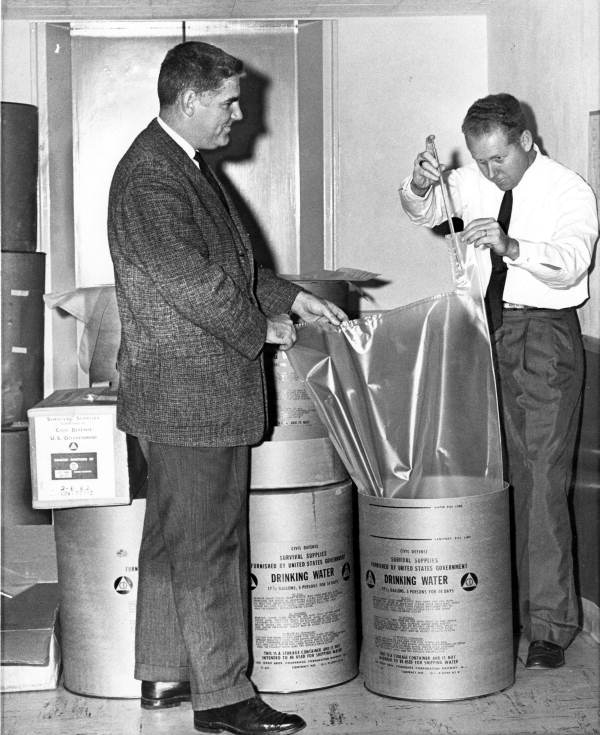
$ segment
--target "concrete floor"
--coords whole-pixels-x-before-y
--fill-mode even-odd
[[[442,703],[406,701],[382,697],[367,690],[361,675],[346,683],[324,689],[290,694],[264,694],[265,700],[279,709],[298,712],[307,722],[305,735],[599,735],[599,688],[600,646],[587,634],[581,633],[566,652],[566,666],[554,671],[534,671],[525,669],[523,663],[527,649],[526,642],[520,644],[514,685],[502,692],[475,699]],[[2,734],[7,735],[183,735],[194,733],[190,704],[159,712],[142,711],[136,699],[106,699],[78,696],[59,686],[57,690],[2,695]]]

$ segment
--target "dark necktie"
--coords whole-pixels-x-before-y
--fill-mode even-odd
[[[229,206],[222,189],[215,177],[212,171],[202,156],[200,151],[195,151],[194,159],[198,162],[200,170],[219,198],[227,211],[229,212]]]
[[[485,298],[486,309],[490,331],[492,333],[502,325],[503,294],[507,270],[507,266],[502,257],[490,250],[492,270]],[[512,208],[512,190],[507,190],[504,194],[498,215],[497,220],[504,232],[508,234]]]

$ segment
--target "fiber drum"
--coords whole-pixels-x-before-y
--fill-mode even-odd
[[[250,489],[282,489],[302,487],[312,487],[341,482],[347,478],[347,472],[332,444],[323,425],[298,428],[283,425],[274,427],[269,440],[253,447],[251,451]]]
[[[278,425],[302,428],[313,426],[322,426],[320,419],[313,401],[306,389],[303,382],[296,374],[284,350],[271,349],[273,376],[272,380],[273,390],[270,400],[276,407],[276,418]]]
[[[146,500],[133,500],[130,506],[63,509],[54,511],[59,583],[61,589],[60,622],[65,688],[79,694],[104,697],[135,698],[140,697],[140,683],[134,679],[134,647],[139,554]]]
[[[32,252],[36,250],[37,242],[37,190],[38,168],[38,108],[33,105],[2,101],[0,105],[0,159],[1,199],[0,216],[1,244],[2,250]]]
[[[44,305],[43,298],[46,266],[44,253],[30,252],[3,252],[1,274],[1,334],[2,356],[2,426],[27,419],[27,410],[43,398],[44,368]]]
[[[293,427],[323,427],[313,401],[306,389],[303,382],[296,374],[285,351],[269,349],[271,360],[267,361],[266,368],[269,375],[269,399],[272,411],[271,422],[277,425]],[[332,302],[348,313],[349,286],[347,281],[340,280],[303,278],[302,276],[285,275],[284,278],[292,281],[303,289]]]
[[[468,477],[431,477],[424,480],[415,499],[383,498],[359,494],[359,511],[363,639],[361,667],[366,687],[376,693],[396,698],[437,701],[455,700],[485,695],[507,688],[514,681],[510,562],[509,500],[507,488]]]
[[[290,692],[321,688],[344,682],[356,676],[357,668],[352,516],[353,498],[352,482],[347,481],[320,488],[308,488],[297,491],[251,491],[250,496],[250,536],[253,667],[252,678],[259,691]]]

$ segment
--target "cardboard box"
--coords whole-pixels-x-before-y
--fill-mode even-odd
[[[60,670],[60,649],[57,639],[57,619],[59,604],[59,584],[38,584],[12,598],[3,597],[1,603],[2,622],[1,627],[1,665],[0,670],[1,692],[9,692],[50,689],[57,688]]]
[[[126,434],[116,428],[116,393],[108,388],[57,390],[28,411],[29,423],[33,508],[59,508],[89,506],[122,505],[131,503]]]
[[[3,595],[13,597],[41,582],[58,582],[57,558],[54,529],[53,525],[19,525],[2,527],[1,542],[1,587]]]

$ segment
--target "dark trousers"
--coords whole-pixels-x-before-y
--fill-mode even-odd
[[[247,512],[249,447],[182,447],[149,443],[147,504],[139,560],[139,587],[137,603],[135,677],[142,680],[161,681],[190,681],[193,709],[220,707],[254,696],[255,691],[247,675],[249,656],[248,623],[248,525]]]
[[[566,647],[576,635],[578,627],[578,608],[574,585],[571,523],[568,506],[568,495],[571,484],[574,454],[580,419],[584,368],[583,350],[578,320],[574,309],[562,310],[504,310],[502,327],[494,334],[509,482],[514,493],[515,558],[517,570],[520,623],[524,634],[530,640],[545,639]]]

